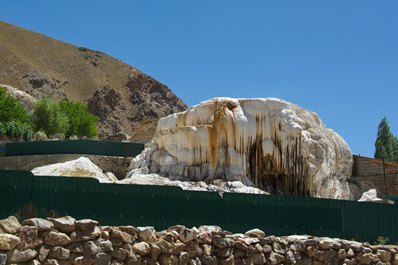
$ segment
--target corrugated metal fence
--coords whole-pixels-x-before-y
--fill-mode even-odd
[[[323,236],[339,237],[374,242],[378,236],[388,237],[391,243],[398,243],[398,206],[393,205],[322,199],[304,197],[224,193],[222,197],[216,192],[185,191],[177,187],[110,184],[100,184],[96,180],[87,178],[80,178],[33,176],[30,172],[20,171],[0,171],[0,217],[5,217],[12,214],[18,215],[22,218],[33,216],[56,216],[71,215],[77,218],[92,218],[98,220],[105,225],[118,225],[129,224],[137,226],[150,225],[154,226],[158,229],[163,229],[176,224],[183,224],[190,227],[205,224],[215,224],[234,232],[241,232],[257,227],[264,230],[268,234],[282,235],[293,234],[309,234]]]
[[[0,156],[14,156],[37,155],[62,154],[76,154],[97,155],[114,156],[131,157],[139,154],[144,148],[144,144],[140,143],[118,142],[111,142],[87,140],[73,140],[69,141],[51,141],[31,142],[9,143],[0,145]]]

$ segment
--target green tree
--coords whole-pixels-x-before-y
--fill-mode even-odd
[[[389,125],[386,117],[384,117],[381,121],[378,126],[378,129],[377,136],[375,144],[375,152],[374,157],[378,159],[384,159],[385,161],[398,162],[398,139],[391,133]]]
[[[29,113],[23,105],[16,99],[8,95],[7,95],[5,87],[0,87],[0,136],[5,136],[13,138],[22,138],[25,140],[29,140],[33,134],[32,126]]]
[[[58,103],[52,101],[47,98],[44,98],[37,101],[34,110],[32,119],[35,131],[39,131],[41,130],[47,134],[48,136],[53,135],[57,133],[66,134],[69,127],[69,121],[67,116],[61,109]]]
[[[5,123],[13,121],[17,121],[23,123],[29,123],[29,115],[25,107],[16,99],[12,97],[7,95],[4,87],[0,87],[0,122]]]
[[[97,135],[97,130],[96,126],[97,120],[96,116],[88,112],[87,108],[88,107],[80,103],[76,102],[63,101],[59,103],[61,111],[66,115],[69,121],[69,127],[65,135],[67,139],[74,134],[80,138],[84,136],[91,138]]]

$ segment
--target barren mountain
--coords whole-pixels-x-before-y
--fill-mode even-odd
[[[91,112],[99,117],[99,126],[100,138],[107,138],[107,136],[122,132],[132,135],[132,140],[145,142],[152,137],[158,118],[186,109],[186,105],[166,86],[135,68],[101,52],[82,47],[79,47],[0,21],[0,84],[6,84],[22,90],[35,98],[47,96],[57,100],[69,100],[81,102],[87,104]]]

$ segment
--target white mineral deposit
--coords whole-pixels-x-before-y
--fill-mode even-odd
[[[317,114],[286,101],[274,98],[237,99],[229,98],[213,98],[190,108],[186,111],[170,115],[159,120],[155,135],[143,152],[132,161],[130,176],[154,173],[171,179],[208,182],[218,179],[225,181],[240,181],[245,184],[249,183],[266,191],[276,193],[306,195],[317,197],[343,199],[353,199],[348,184],[353,162],[352,154],[347,144],[341,136],[325,126]]]

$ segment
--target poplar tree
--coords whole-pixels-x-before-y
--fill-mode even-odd
[[[398,162],[398,139],[392,134],[386,117],[384,117],[381,121],[378,126],[377,139],[376,137],[375,148],[375,152],[374,157],[378,159],[383,159],[386,161],[394,162]]]

